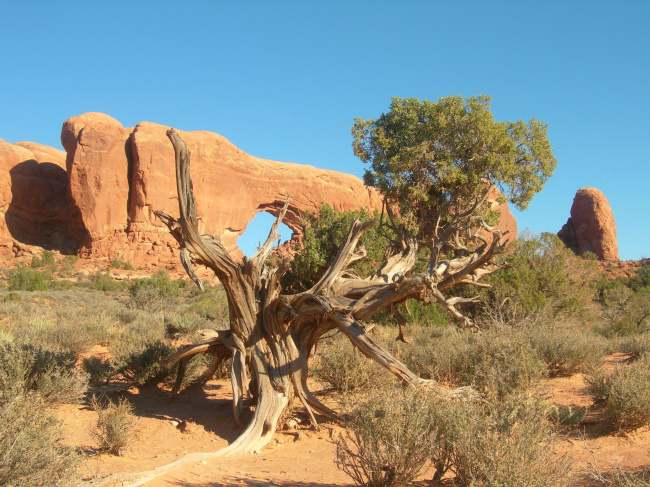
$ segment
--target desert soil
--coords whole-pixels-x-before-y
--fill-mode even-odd
[[[106,394],[110,397],[123,396],[132,403],[138,417],[134,440],[122,457],[96,453],[94,441],[89,433],[97,419],[97,414],[87,405],[61,405],[55,411],[62,420],[67,442],[86,452],[86,457],[80,468],[80,474],[87,485],[131,486],[128,475],[107,483],[100,480],[112,474],[142,472],[168,464],[190,453],[217,451],[236,438],[240,431],[232,422],[229,381],[213,380],[202,388],[189,388],[170,401],[166,392],[158,389],[124,389],[119,383],[95,388],[93,392]],[[278,432],[269,446],[256,454],[188,461],[183,465],[143,484],[150,487],[177,486],[291,486],[304,487],[353,486],[352,480],[336,467],[336,439],[342,429],[331,423],[324,423],[319,431],[314,431],[298,408],[291,417],[299,422],[292,432]],[[616,464],[626,469],[648,468],[650,464],[650,428],[643,428],[628,434],[619,434],[604,422],[601,407],[588,397],[583,377],[579,375],[550,379],[545,384],[544,389],[548,399],[556,403],[575,407],[588,406],[589,410],[584,422],[578,426],[565,428],[557,448],[557,455],[568,454],[574,458],[576,471],[581,471],[590,463],[596,462],[603,471]],[[608,361],[611,365],[626,358],[621,356],[611,356]],[[423,474],[421,485],[429,485],[423,480],[432,478],[430,474]],[[332,397],[320,396],[335,407]],[[590,483],[576,481],[576,486]]]

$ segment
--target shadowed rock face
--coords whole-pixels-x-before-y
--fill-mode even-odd
[[[166,135],[168,127],[143,121],[133,128],[125,128],[116,120],[102,113],[87,113],[65,120],[60,137],[67,153],[33,143],[10,144],[0,140],[0,165],[5,169],[0,180],[1,212],[5,214],[0,229],[0,236],[9,247],[17,242],[76,252],[85,257],[116,257],[133,262],[172,265],[178,262],[177,244],[162,223],[155,218],[153,210],[161,210],[176,216],[178,209],[173,148]],[[305,165],[270,161],[246,154],[220,135],[204,131],[190,132],[178,131],[191,152],[191,170],[201,231],[219,236],[233,257],[242,257],[236,242],[256,213],[264,210],[276,216],[289,194],[290,204],[284,223],[294,231],[300,231],[301,214],[318,211],[323,201],[339,211],[363,208],[381,209],[380,196],[355,176]],[[488,198],[501,214],[501,229],[510,230],[508,239],[516,239],[516,222],[506,204],[498,204],[499,193]]]
[[[53,148],[30,142],[21,142],[13,144],[0,140],[0,254],[4,257],[12,256],[25,245],[35,245],[70,253],[75,251],[79,247],[83,228],[80,219],[75,217],[69,206],[68,195],[68,179],[65,168],[65,152]]]
[[[576,193],[571,210],[571,217],[558,233],[558,237],[564,242],[566,246],[580,256],[589,251],[597,255],[600,260],[606,260],[619,261],[616,233],[616,227],[612,210],[607,200],[600,190],[593,188],[580,188]]]

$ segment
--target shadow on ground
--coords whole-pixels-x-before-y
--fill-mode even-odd
[[[232,403],[229,389],[223,384],[211,382],[202,387],[191,387],[170,398],[168,392],[161,390],[156,387],[148,387],[139,392],[132,390],[120,389],[118,384],[111,384],[105,387],[95,387],[90,394],[104,394],[115,402],[119,397],[127,400],[134,406],[134,414],[139,417],[151,418],[166,421],[186,421],[202,426],[207,432],[211,432],[230,443],[238,437],[242,430],[234,425],[232,411]],[[244,421],[248,420],[251,413],[245,408]]]

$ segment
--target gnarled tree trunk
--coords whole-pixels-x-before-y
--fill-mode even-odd
[[[218,238],[198,233],[196,209],[189,172],[190,156],[184,143],[172,128],[167,134],[175,149],[177,182],[180,216],[178,220],[160,211],[155,212],[166,224],[180,245],[182,262],[189,276],[201,288],[201,283],[192,265],[204,265],[212,269],[224,287],[228,299],[231,327],[206,343],[187,348],[166,359],[166,364],[179,359],[179,378],[173,392],[178,390],[180,379],[188,360],[196,353],[212,352],[216,360],[209,373],[213,373],[225,357],[232,356],[231,374],[234,420],[242,426],[242,402],[248,386],[246,363],[250,364],[252,393],[257,402],[253,416],[238,439],[216,454],[227,455],[258,450],[269,442],[283,413],[292,400],[297,397],[307,410],[313,426],[317,428],[316,414],[336,419],[336,414],[317,399],[307,388],[309,357],[317,341],[328,331],[339,329],[364,354],[389,370],[404,383],[416,386],[425,385],[436,388],[442,396],[452,397],[472,395],[470,388],[447,390],[440,388],[433,382],[420,379],[373,340],[366,332],[363,321],[386,309],[396,316],[400,325],[400,337],[404,339],[403,326],[405,321],[395,306],[415,298],[426,303],[439,302],[464,326],[473,327],[473,323],[456,309],[457,304],[474,300],[459,298],[446,299],[442,293],[461,283],[475,283],[484,275],[497,268],[491,259],[500,249],[501,232],[480,222],[476,226],[493,234],[491,243],[484,239],[482,245],[460,257],[447,261],[438,259],[439,252],[433,252],[426,273],[409,274],[416,260],[417,246],[415,239],[404,239],[402,251],[388,258],[372,277],[363,280],[344,272],[351,262],[364,257],[364,251],[356,249],[360,236],[375,223],[354,221],[332,264],[319,281],[308,291],[291,295],[281,295],[280,279],[289,267],[286,259],[277,267],[269,266],[267,259],[277,236],[277,229],[288,207],[288,198],[263,245],[254,256],[239,263],[232,260]]]

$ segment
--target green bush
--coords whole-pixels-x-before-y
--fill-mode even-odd
[[[131,305],[136,308],[142,309],[148,312],[153,312],[165,308],[168,301],[181,293],[177,282],[171,281],[165,270],[160,270],[155,273],[149,278],[136,279],[133,283],[130,289]]]
[[[302,222],[303,229],[301,242],[297,246],[290,270],[282,279],[283,287],[295,291],[303,291],[314,285],[333,260],[339,247],[349,231],[352,222],[356,219],[367,221],[372,219],[379,220],[379,212],[370,213],[365,209],[340,213],[325,203],[322,204],[317,214],[307,213]],[[368,251],[366,257],[353,263],[349,269],[362,277],[366,277],[375,272],[384,259],[385,251],[389,244],[390,232],[386,229],[381,230],[376,226],[363,233],[359,243]]]
[[[18,303],[23,301],[23,299],[21,296],[14,292],[9,292],[2,300],[3,303],[7,303],[14,302]]]
[[[378,391],[353,409],[346,419],[346,435],[341,437],[337,443],[337,466],[350,476],[357,485],[377,487],[385,487],[406,485],[416,477],[431,455],[431,451],[438,440],[438,432],[436,423],[433,419],[428,396],[422,391],[414,391],[410,389],[396,390]]]
[[[107,272],[98,272],[91,276],[91,287],[96,290],[104,292],[118,292],[123,290],[126,288],[126,284],[116,280],[110,276]]]
[[[0,485],[18,487],[44,487],[73,485],[76,478],[76,468],[81,460],[73,447],[62,444],[63,436],[59,421],[53,416],[49,414],[45,405],[37,395],[18,395],[0,404]]]
[[[570,485],[570,465],[566,457],[555,457],[553,453],[555,434],[545,420],[548,408],[544,402],[522,395],[515,395],[502,402],[493,402],[486,405],[469,402],[437,402],[434,417],[442,436],[438,447],[433,450],[432,461],[437,470],[434,479],[440,479],[447,470],[453,471],[459,484],[480,487],[546,487]]]
[[[579,258],[566,248],[556,235],[547,233],[537,236],[523,233],[511,246],[512,251],[507,258],[508,267],[493,274],[486,279],[492,287],[484,293],[484,301],[488,304],[480,309],[484,320],[512,324],[525,321],[528,317],[543,313],[552,317],[559,316],[573,316],[584,311],[594,292],[590,286],[598,273],[597,265],[593,262]]]
[[[146,344],[142,347],[125,355],[116,358],[116,372],[120,374],[126,379],[138,387],[143,387],[158,384],[174,373],[171,365],[163,366],[159,363],[161,359],[175,352],[172,347],[161,341]]]
[[[128,270],[132,270],[134,269],[132,265],[128,262],[122,260],[118,258],[113,258],[110,262],[108,267],[110,268],[117,269]]]
[[[38,271],[24,267],[22,267],[15,271],[9,278],[9,291],[46,291],[48,288],[44,275]]]
[[[645,354],[635,362],[622,366],[618,366],[610,373],[595,370],[586,376],[589,392],[596,400],[605,400],[605,409],[608,419],[620,430],[626,430],[635,429],[650,423],[650,355]]]
[[[114,369],[111,360],[103,360],[98,357],[87,357],[82,360],[82,366],[85,373],[88,374],[90,384],[97,384],[103,382],[107,382],[113,373]]]
[[[40,268],[44,267],[53,266],[56,264],[55,258],[53,252],[46,250],[42,252],[40,259],[37,255],[32,256],[31,267],[34,268]]]
[[[126,399],[120,398],[116,404],[105,398],[99,399],[94,395],[91,400],[91,407],[98,413],[98,419],[94,429],[90,430],[90,434],[97,443],[100,451],[107,452],[121,457],[133,438],[133,429],[137,420],[133,413],[133,407]]]

